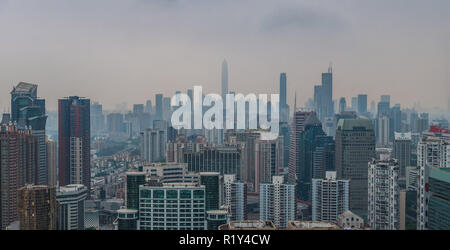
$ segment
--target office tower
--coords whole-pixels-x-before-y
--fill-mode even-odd
[[[217,172],[200,172],[200,185],[205,186],[205,207],[206,211],[215,210],[219,209],[220,201],[220,174]]]
[[[402,114],[400,104],[396,104],[395,106],[391,108],[391,112],[390,116],[391,120],[391,129],[390,139],[393,140],[394,138],[394,132],[401,132],[402,126]]]
[[[295,184],[299,175],[300,157],[300,146],[299,148],[300,142],[301,134],[304,130],[304,126],[306,121],[308,117],[315,112],[295,111],[291,127],[292,134],[291,137],[289,156],[288,173],[288,183]]]
[[[36,184],[46,185],[48,181],[46,161],[46,150],[45,135],[47,116],[45,106],[45,100],[37,98],[37,89],[39,85],[21,82],[15,87],[14,87],[11,93],[11,121],[16,122],[21,127],[28,126],[32,131],[33,135],[37,137],[39,141],[38,148],[39,154],[38,158],[39,164],[37,169],[38,183]]]
[[[290,115],[289,107],[287,103],[287,78],[286,73],[281,73],[280,76],[280,102],[279,106],[280,110],[280,122],[289,122],[289,113]]]
[[[428,220],[427,229],[432,230],[448,230],[450,226],[450,169],[447,162],[447,167],[443,168],[435,167],[430,167],[428,181],[429,185],[428,212]]]
[[[162,118],[163,120],[163,94],[156,94],[155,97],[155,119],[161,120]]]
[[[48,186],[53,187],[57,185],[57,154],[58,154],[56,141],[52,140],[49,140],[47,136],[46,140],[47,152],[47,158],[46,156],[48,171]]]
[[[442,187],[441,192],[446,192],[447,188],[447,184],[443,181],[447,176],[441,172],[450,168],[449,151],[450,153],[450,132],[437,127],[432,126],[428,131],[423,132],[417,147],[417,161],[419,169],[417,200],[417,230],[423,230],[428,229],[430,225],[429,217],[430,199],[433,195],[430,186],[434,184],[434,192],[436,192],[436,187]],[[441,182],[436,181],[438,173],[441,173]],[[435,180],[430,180],[431,172],[435,172],[433,174]],[[435,203],[439,198],[440,194],[438,193],[435,197]],[[445,200],[442,200],[443,204],[445,204]],[[442,214],[445,214],[444,209]]]
[[[146,177],[144,172],[127,172],[126,177],[126,204],[128,209],[133,209],[137,210],[139,207],[139,187],[140,185],[144,185],[146,182]]]
[[[312,187],[312,178],[325,178],[325,172],[328,171],[334,170],[334,151],[335,149],[333,137],[327,137],[322,129],[322,125],[315,114],[311,114],[306,121],[304,126],[304,130],[300,135],[300,140],[299,147],[300,151],[299,162],[299,174],[297,177],[297,187],[298,193],[296,197],[303,201],[311,202],[312,194],[311,195]]]
[[[205,187],[197,184],[165,184],[162,186],[152,186],[146,185],[140,187],[139,197],[140,201],[139,208],[139,226],[140,230],[203,230],[207,227],[205,217],[206,213],[205,206]]]
[[[352,97],[351,100],[352,111],[357,112],[358,112],[358,97]]]
[[[228,211],[223,209],[219,210],[211,210],[206,212],[207,230],[219,230],[219,226],[223,225],[228,223],[229,221]]]
[[[144,105],[142,104],[134,104],[133,107],[133,113],[136,114],[140,114],[144,113]]]
[[[147,129],[141,133],[141,158],[148,162],[165,162],[166,153],[167,133],[165,130],[153,129]]]
[[[97,102],[93,102],[90,107],[91,131],[92,134],[96,135],[104,131],[105,129],[105,118],[103,114],[103,112],[102,105]]]
[[[243,174],[244,164],[244,159],[242,159],[242,148],[231,147],[207,147],[202,150],[198,152],[188,152],[184,153],[183,158],[183,162],[188,164],[188,171],[197,172],[218,172],[222,175],[227,174],[235,174],[239,181]]]
[[[157,179],[158,182],[163,183],[199,183],[199,177],[198,173],[188,172],[188,163],[177,163],[171,162],[173,163],[148,163],[143,165],[143,171],[149,178],[153,179]]]
[[[291,131],[290,127],[288,122],[284,122],[279,124],[280,133],[279,134],[279,138],[283,137],[282,138],[283,142],[283,158],[282,169],[286,169],[288,168],[289,160],[289,150]]]
[[[90,189],[91,176],[90,159],[90,100],[75,96],[74,96],[58,100],[59,125],[58,127],[59,159],[59,186],[65,186],[71,184],[82,184],[86,186],[89,193]]]
[[[221,89],[222,101],[223,99],[225,103],[226,97],[226,93],[227,95],[229,90],[228,87],[229,82],[228,84],[229,79],[228,72],[228,64],[226,60],[225,59],[222,63],[222,70],[221,85]]]
[[[335,162],[338,179],[346,179],[350,180],[350,210],[364,218],[367,214],[367,210],[368,182],[367,183],[368,171],[367,164],[371,159],[375,157],[375,136],[372,123],[369,119],[341,119],[338,124],[336,134],[336,145]]]
[[[400,229],[400,190],[398,182],[399,174],[399,167],[396,159],[383,158],[380,160],[372,159],[368,164],[368,223],[372,230],[396,230]]]
[[[377,119],[377,131],[378,129],[377,138],[377,146],[381,147],[385,147],[389,145],[390,125],[390,121],[389,117],[385,116],[382,116]]]
[[[286,228],[288,224],[288,221],[291,221],[295,219],[295,184],[284,184],[284,176],[274,176],[272,183],[266,183],[260,184],[260,220],[271,220],[277,226],[281,228]]]
[[[224,175],[224,186],[223,190],[224,192],[223,198],[224,196],[224,205],[228,208],[230,219],[232,221],[247,220],[247,184],[243,182],[238,182],[235,175]]]
[[[147,100],[146,102],[145,109],[144,108],[145,113],[152,114],[153,114],[153,109],[152,102],[151,100]]]
[[[381,95],[380,100],[381,102],[390,103],[390,95]]]
[[[86,200],[88,191],[84,185],[78,184],[72,184],[66,186],[58,187],[56,190],[57,212],[57,226],[58,230],[85,230],[84,219],[85,200]]]
[[[358,108],[357,112],[362,115],[366,113],[367,113],[367,95],[363,94],[359,94],[357,98],[358,98]]]
[[[215,145],[223,145],[224,143],[224,130],[222,129],[218,129],[214,128],[212,129],[205,129],[205,135],[208,142],[209,143]]]
[[[120,133],[125,132],[125,129],[124,118],[123,114],[117,113],[112,113],[107,115],[107,131],[111,133]]]
[[[138,210],[132,209],[119,209],[118,211],[117,209],[118,216],[117,220],[118,226],[118,230],[138,230],[138,218],[139,218],[138,214]]]
[[[0,123],[1,124],[9,124],[11,120],[11,115],[8,113],[3,113],[2,115],[2,119]]]
[[[336,172],[328,171],[327,170],[325,178],[315,179],[312,180],[312,221],[333,222],[337,222],[338,216],[346,212],[349,208],[349,180],[340,180],[336,179]]]
[[[20,230],[57,230],[57,213],[56,194],[55,187],[50,187],[42,185],[27,185],[17,190],[17,198],[18,202],[17,205],[20,223]]]
[[[254,172],[255,180],[254,185],[256,189],[255,191],[259,193],[259,183],[267,183],[271,181],[273,176],[277,176],[282,168],[284,152],[282,138],[278,137],[277,139],[271,140],[263,140],[258,137],[255,141],[255,152],[254,150],[255,158],[255,174]]]
[[[428,126],[429,122],[428,118],[424,117],[421,116],[421,117],[416,118],[414,125],[415,131],[413,132],[417,133],[421,133],[427,130],[428,130]]]
[[[406,167],[412,166],[411,165],[411,144],[412,140],[411,133],[397,133],[396,131],[395,135],[393,152],[394,158],[398,160],[400,171],[400,177],[402,178],[406,177]]]
[[[28,183],[37,183],[36,171],[38,167],[38,138],[32,135],[32,131],[28,129],[21,130],[15,125],[0,124],[0,191],[1,189],[0,198],[0,229],[4,229],[18,219],[17,206],[17,189]]]
[[[378,103],[377,108],[377,117],[385,116],[389,116],[390,114],[390,103],[388,102],[384,102],[382,101]]]
[[[341,97],[339,103],[339,113],[342,113],[346,111],[346,101],[345,97]]]
[[[371,101],[370,106],[370,108],[369,112],[370,112],[372,116],[376,113],[376,106],[375,101]]]
[[[314,100],[316,111],[320,120],[323,121],[327,117],[333,117],[334,113],[333,99],[332,92],[333,94],[332,79],[332,69],[330,65],[327,73],[322,73],[322,85],[319,86],[315,86],[314,91]]]

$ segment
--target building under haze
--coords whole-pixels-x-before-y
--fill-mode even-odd
[[[91,176],[90,157],[90,100],[76,96],[73,96],[58,100],[59,125],[58,128],[58,148],[59,152],[58,156],[59,164],[59,186],[65,186],[71,184],[83,184],[90,191]]]
[[[289,222],[295,219],[295,184],[288,184],[284,183],[284,176],[274,176],[272,183],[262,183],[260,186],[260,220],[271,220],[277,226],[281,228],[286,228]]]
[[[56,189],[57,213],[57,226],[58,230],[84,230],[85,227],[84,222],[85,205],[85,201],[87,197],[88,190],[84,185],[80,184],[71,184],[66,186],[61,186]]]
[[[17,199],[18,201],[17,205],[20,224],[20,230],[57,230],[57,213],[56,194],[55,187],[50,187],[43,185],[27,185],[17,190]]]
[[[372,123],[369,119],[341,119],[338,124],[336,134],[336,143],[335,162],[338,179],[346,179],[350,180],[350,210],[357,214],[363,218],[367,216],[368,180],[368,169],[367,164],[373,158],[375,158],[375,135]]]

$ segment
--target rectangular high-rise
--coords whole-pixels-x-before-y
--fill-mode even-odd
[[[37,170],[38,184],[47,185],[48,181],[48,173],[46,161],[46,147],[45,134],[47,118],[45,104],[45,100],[38,98],[37,93],[38,85],[24,82],[20,82],[16,87],[14,87],[11,93],[11,121],[15,122],[22,127],[27,126],[31,129],[33,134],[39,139],[38,150],[38,158],[39,164]]]
[[[85,228],[84,222],[85,202],[88,193],[87,189],[84,185],[80,184],[70,184],[72,185],[62,186],[58,187],[56,191],[57,211],[57,226],[58,230],[84,230]]]
[[[372,123],[369,119],[341,119],[338,123],[336,134],[336,140],[335,163],[338,179],[350,179],[350,210],[364,218],[367,214],[368,182],[368,171],[367,164],[373,158],[375,158],[375,135]]]
[[[411,152],[412,136],[410,132],[408,133],[401,133],[395,132],[394,141],[394,145],[393,152],[394,158],[398,160],[399,165],[400,169],[400,177],[404,178],[405,176],[406,178],[406,168],[410,166],[411,166]]]
[[[260,220],[268,220],[272,221],[277,226],[281,228],[286,228],[289,221],[293,221],[295,218],[295,184],[284,184],[284,176],[274,176],[272,183],[264,183],[260,184]]]
[[[247,220],[247,184],[243,182],[238,182],[235,175],[224,175],[224,186],[223,190],[224,194],[224,205],[228,207],[231,222],[232,221],[236,221]]]
[[[328,171],[326,174],[325,178],[312,179],[312,221],[333,222],[337,222],[338,216],[342,214],[349,209],[349,180],[342,180],[336,179],[336,172]]]
[[[55,187],[50,187],[43,185],[27,185],[17,190],[18,203],[17,204],[21,230],[57,230],[57,215],[56,192]]]
[[[90,100],[76,96],[73,96],[58,100],[58,111],[59,121],[58,125],[59,179],[59,186],[65,186],[71,184],[83,184],[90,191],[91,172],[90,169]]]
[[[0,229],[4,229],[18,218],[17,203],[17,189],[27,184],[35,184],[38,180],[36,173],[38,166],[38,138],[32,135],[32,131],[28,129],[21,130],[15,125],[1,124],[0,129],[0,215]]]
[[[357,112],[361,115],[367,113],[367,95],[363,94],[359,94],[358,97],[358,108]]]

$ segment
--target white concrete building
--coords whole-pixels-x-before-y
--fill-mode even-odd
[[[399,172],[400,170],[396,159],[382,159],[378,160],[374,159],[368,163],[368,223],[371,228],[375,230],[398,230],[400,227],[400,189],[398,184]]]
[[[349,209],[349,180],[336,180],[336,172],[326,172],[326,178],[322,179],[312,179],[312,221],[332,222],[336,222],[339,215],[343,213]]]
[[[260,184],[260,220],[269,220],[273,221],[275,225],[281,228],[286,228],[288,225],[288,221],[293,221],[295,218],[295,184],[284,184],[284,176],[274,176],[272,183],[266,183]]]
[[[56,198],[58,205],[58,214],[57,218],[58,222],[58,230],[85,230],[85,225],[84,212],[85,214],[84,205],[88,191],[84,185],[78,184],[71,184],[66,186],[61,187],[57,187]]]
[[[223,193],[224,191],[223,197],[224,205],[228,207],[230,216],[230,220],[233,221],[247,220],[247,184],[242,182],[236,182],[236,175],[224,175],[224,182]]]

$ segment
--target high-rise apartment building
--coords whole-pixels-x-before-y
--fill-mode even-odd
[[[295,218],[295,184],[284,184],[284,176],[274,176],[272,183],[264,183],[260,184],[260,220],[271,220],[277,226],[281,228],[286,228],[289,221],[293,221]]]
[[[58,230],[85,230],[84,219],[85,205],[85,201],[87,197],[88,190],[84,185],[80,184],[71,184],[66,186],[61,186],[56,189],[57,213],[57,226]]]
[[[430,228],[429,216],[430,202],[430,197],[434,194],[430,190],[431,181],[430,178],[431,174],[430,171],[434,170],[433,176],[434,191],[436,194],[434,202],[441,200],[441,204],[444,204],[439,197],[447,189],[445,181],[442,181],[446,176],[440,172],[450,169],[450,131],[433,126],[427,131],[423,132],[417,147],[418,180],[417,205],[417,230],[425,230]],[[440,195],[436,188],[441,188]]]
[[[223,189],[224,193],[223,198],[224,204],[229,210],[230,221],[234,221],[247,220],[247,184],[243,182],[238,182],[235,175],[224,175],[224,187]]]
[[[165,162],[166,152],[167,134],[167,130],[153,129],[147,129],[141,133],[141,158],[149,162]]]
[[[408,133],[403,133],[395,132],[394,143],[393,154],[394,158],[398,160],[399,165],[400,169],[400,177],[402,178],[406,177],[406,167],[412,166],[411,165],[411,151],[412,137],[410,132]]]
[[[58,100],[59,126],[58,126],[59,176],[59,186],[65,186],[71,184],[83,184],[88,190],[88,198],[89,196],[91,179],[90,156],[90,101],[91,100],[75,96],[70,97]]]
[[[255,174],[254,172],[255,180],[254,185],[256,189],[254,190],[259,193],[259,183],[267,183],[272,180],[272,176],[276,176],[282,168],[284,154],[283,143],[282,138],[278,137],[277,139],[271,140],[263,140],[259,139],[259,138],[255,140],[255,168],[254,166]]]
[[[17,190],[17,197],[18,203],[17,203],[20,225],[21,230],[57,230],[57,213],[56,194],[55,187],[50,187],[42,185],[27,185]]]
[[[21,130],[15,125],[0,124],[0,129],[0,209],[0,229],[4,229],[18,219],[17,202],[17,190],[26,184],[33,184],[37,183],[37,178],[36,173],[38,166],[38,138],[32,135],[32,131],[28,129]]]
[[[312,221],[333,222],[337,222],[338,216],[340,215],[349,209],[349,180],[340,180],[336,179],[336,172],[328,171],[326,174],[325,178],[312,180]]]
[[[139,226],[140,230],[202,230],[206,229],[206,214],[205,187],[197,184],[185,184],[165,184],[162,186],[152,186],[146,185],[140,187],[139,197],[140,201],[139,206]]]
[[[400,229],[400,190],[398,182],[399,174],[399,167],[396,159],[390,159],[387,157],[383,157],[379,160],[373,159],[368,163],[368,223],[372,230],[396,230]]]
[[[350,180],[350,210],[355,213],[364,218],[367,214],[367,210],[368,184],[367,180],[368,176],[368,170],[367,165],[370,160],[375,157],[375,136],[372,123],[369,119],[341,119],[338,124],[336,134],[336,143],[335,162],[338,179],[346,179]]]
[[[39,164],[36,170],[37,176],[37,184],[43,185],[47,185],[48,181],[48,174],[46,158],[46,147],[45,134],[47,118],[45,104],[45,100],[38,98],[37,93],[38,85],[29,83],[20,82],[16,87],[14,87],[11,93],[11,121],[15,122],[22,127],[28,126],[32,131],[33,135],[37,137],[39,142],[38,145],[38,158]]]

